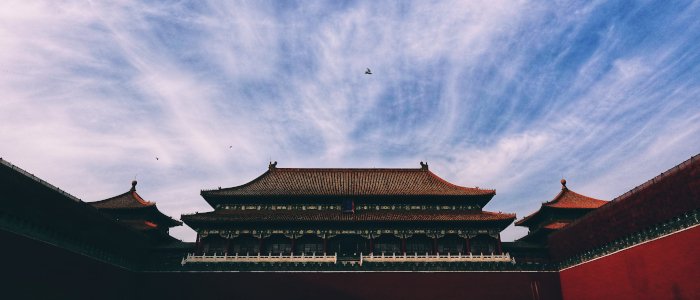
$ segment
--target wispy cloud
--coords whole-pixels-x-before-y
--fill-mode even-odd
[[[535,3],[526,1],[485,1],[425,3],[383,2],[302,3],[294,2],[156,2],[124,1],[113,3],[73,1],[55,2],[4,1],[0,7],[0,155],[88,202],[126,191],[132,178],[139,178],[139,191],[172,216],[210,209],[198,195],[199,189],[242,184],[263,172],[269,159],[278,160],[281,166],[316,167],[414,167],[419,160],[429,160],[433,171],[457,184],[495,188],[499,193],[486,209],[514,212],[523,217],[557,194],[559,177],[566,176],[573,190],[608,200],[700,151],[700,27],[698,2]],[[192,231],[183,227],[173,232],[178,237],[192,239]],[[503,235],[508,240],[523,234],[523,230],[509,229]],[[375,74],[363,75],[367,66]]]

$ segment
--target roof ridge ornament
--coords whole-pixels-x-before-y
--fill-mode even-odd
[[[131,187],[132,186],[130,190],[131,192],[132,190],[132,192],[136,190],[137,181],[135,180],[134,179],[131,183]]]
[[[272,162],[272,160],[269,164],[268,168],[269,170],[273,170],[276,169],[277,163],[277,161]]]
[[[426,171],[428,170],[428,164],[426,160],[425,164],[422,160],[420,163],[421,168],[419,169]]]
[[[561,182],[562,186],[562,190],[568,190],[567,186],[566,188],[566,183],[567,183],[566,179],[562,178],[560,182]]]

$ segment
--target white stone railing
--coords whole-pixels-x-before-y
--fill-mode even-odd
[[[281,255],[283,254],[275,255],[270,254],[264,255],[259,254],[257,255],[237,255],[239,254],[231,255],[226,254],[220,255],[215,254],[213,255],[205,255],[199,255],[189,254],[182,260],[182,264],[200,262],[251,262],[255,263],[264,262],[295,262],[312,263],[316,262],[333,263],[337,263],[337,255],[314,255],[316,254],[308,255],[303,254],[299,255]]]
[[[450,254],[436,255],[425,254],[425,255],[415,253],[413,254],[406,254],[376,255],[372,254],[360,256],[360,265],[364,262],[508,262],[515,263],[515,260],[508,253],[502,254],[477,254],[479,255],[471,254],[460,254],[454,255]]]
[[[433,255],[428,254],[422,255],[416,253],[412,254],[406,254],[376,255],[372,254],[366,255],[360,255],[359,262],[360,266],[364,262],[508,262],[515,263],[515,260],[508,253],[502,254],[463,254],[451,255],[453,254]],[[299,255],[274,255],[270,254],[264,255],[230,255],[226,254],[222,255],[215,255],[200,255],[188,254],[182,261],[182,265],[189,263],[235,262],[249,262],[253,263],[270,262],[291,262],[312,263],[316,262],[331,263],[337,263],[337,254],[329,255],[307,255],[303,254]]]

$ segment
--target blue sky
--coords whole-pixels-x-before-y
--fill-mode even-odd
[[[211,210],[198,193],[202,189],[243,184],[264,172],[270,159],[279,161],[279,167],[419,167],[418,162],[428,160],[432,171],[455,184],[497,189],[497,195],[485,210],[515,212],[521,219],[558,194],[562,175],[572,190],[607,201],[700,152],[700,16],[699,1],[465,1],[429,3],[425,1],[322,1],[304,2],[282,1],[114,1],[3,1],[0,5],[0,155],[4,158],[88,202],[125,192],[136,177],[140,194],[171,216]],[[171,232],[180,239],[193,240],[194,231],[181,226]],[[502,234],[505,241],[524,235],[527,230],[510,227]],[[368,66],[374,75],[363,74]]]

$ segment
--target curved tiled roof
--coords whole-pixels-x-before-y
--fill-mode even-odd
[[[202,191],[202,196],[280,196],[297,195],[304,196],[308,195],[317,196],[396,196],[400,195],[411,196],[479,196],[495,195],[495,190],[463,187],[450,183],[439,177],[425,168],[415,169],[343,169],[337,168],[329,169],[307,168],[279,168],[271,167],[271,169],[252,181],[243,185],[224,189]]]
[[[132,188],[127,192],[107,199],[88,203],[99,210],[108,211],[122,211],[120,212],[129,211],[137,211],[141,210],[143,214],[148,215],[156,219],[164,225],[169,227],[178,226],[182,224],[180,221],[175,220],[161,212],[158,209],[155,203],[144,200],[136,191],[135,187],[136,185],[136,181],[132,181]]]
[[[399,210],[383,211],[359,211],[355,213],[343,213],[339,211],[323,210],[220,210],[211,212],[188,215],[183,215],[182,218],[186,223],[194,221],[215,222],[304,222],[322,221],[361,222],[367,221],[371,222],[375,221],[384,222],[439,222],[448,221],[452,222],[467,221],[507,221],[509,225],[515,218],[515,214],[489,212],[483,211],[458,211],[446,210],[412,211]]]
[[[551,201],[544,203],[543,206],[547,206],[557,208],[587,208],[594,209],[599,207],[609,202],[607,201],[593,198],[579,194],[568,189],[569,188],[564,187],[560,193]]]
[[[127,192],[107,199],[89,203],[99,209],[117,209],[140,208],[147,207],[156,205],[155,203],[147,201],[138,195],[134,189]]]
[[[551,201],[543,203],[539,210],[514,223],[518,226],[523,225],[529,220],[541,213],[542,209],[546,207],[558,209],[595,209],[609,202],[607,201],[593,198],[579,194],[568,189],[565,185],[565,181],[563,181],[563,186],[561,192]]]

